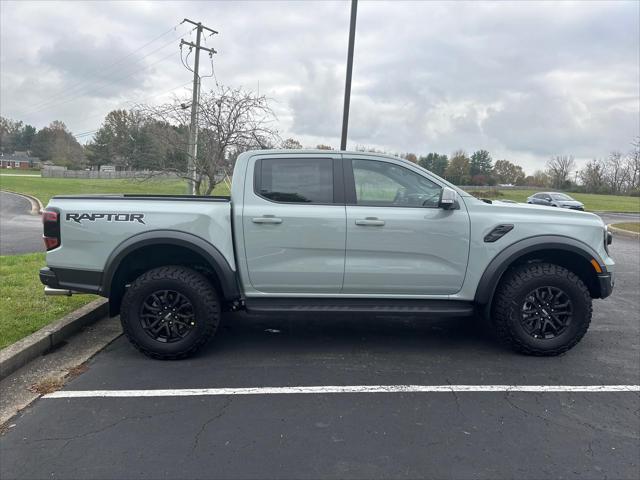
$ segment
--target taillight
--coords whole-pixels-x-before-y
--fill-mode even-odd
[[[43,240],[47,251],[56,248],[61,245],[60,230],[60,217],[58,209],[47,208],[42,212],[43,232]]]

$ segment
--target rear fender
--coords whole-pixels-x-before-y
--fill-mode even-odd
[[[125,240],[114,249],[107,261],[102,279],[101,294],[106,297],[110,296],[113,280],[123,259],[128,255],[142,248],[153,245],[174,245],[186,248],[203,257],[214,272],[219,280],[223,298],[230,301],[241,297],[236,274],[220,251],[211,244],[199,237],[189,233],[171,230],[153,230],[136,235]],[[167,264],[171,264],[171,258],[167,258]]]

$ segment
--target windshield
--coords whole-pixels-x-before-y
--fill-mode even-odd
[[[555,200],[568,201],[572,201],[573,199],[569,196],[565,194],[559,193],[554,193],[556,194],[551,194],[551,197]]]

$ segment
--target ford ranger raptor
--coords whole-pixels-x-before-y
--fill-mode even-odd
[[[288,312],[355,312],[367,314],[409,314],[415,317],[485,317],[503,343],[520,352],[533,355],[558,355],[577,345],[588,329],[592,314],[592,299],[609,297],[614,283],[614,262],[607,251],[612,238],[601,218],[591,213],[534,205],[482,201],[415,164],[395,157],[360,152],[264,150],[245,152],[236,160],[229,197],[162,195],[62,195],[52,198],[43,213],[47,266],[39,272],[47,294],[92,293],[108,298],[111,315],[119,315],[126,335],[141,352],[158,359],[178,359],[194,353],[216,333],[223,312],[239,310],[273,314]]]

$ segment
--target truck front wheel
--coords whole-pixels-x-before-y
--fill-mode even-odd
[[[532,355],[551,356],[563,353],[575,346],[585,334],[590,324],[592,313],[592,302],[588,289],[579,277],[562,266],[549,263],[532,263],[519,266],[506,273],[498,288],[494,299],[492,317],[499,340],[519,352]]]
[[[170,360],[184,358],[192,354],[206,343],[216,332],[220,317],[220,306],[217,293],[205,276],[189,268],[180,266],[166,266],[153,269],[143,274],[134,281],[127,290],[123,298],[120,317],[124,332],[133,345],[144,354],[153,358]]]

